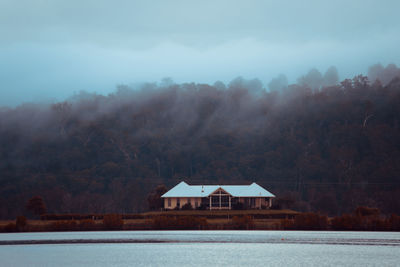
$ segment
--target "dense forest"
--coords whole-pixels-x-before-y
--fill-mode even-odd
[[[377,65],[370,67],[368,76],[361,75],[339,82],[336,68],[330,67],[324,75],[314,69],[298,79],[298,83],[289,85],[284,74],[272,80],[266,90],[260,81],[237,78],[228,84],[217,82],[213,85],[192,83],[178,84],[167,78],[161,84],[144,84],[139,87],[119,86],[115,92],[106,96],[82,92],[63,102],[51,104],[23,104],[16,108],[0,108],[0,218],[12,218],[27,213],[25,205],[32,196],[42,196],[50,213],[133,213],[147,210],[147,195],[158,185],[163,184],[170,188],[183,179],[190,184],[248,184],[255,181],[278,196],[274,206],[302,211],[318,211],[331,216],[352,211],[360,205],[379,208],[384,214],[400,213],[400,100],[400,69],[392,64],[385,67]]]

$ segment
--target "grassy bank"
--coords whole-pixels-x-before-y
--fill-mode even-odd
[[[226,218],[228,219],[235,216],[251,216],[252,218],[263,219],[293,219],[297,215],[301,213],[296,211],[285,209],[287,210],[179,210],[159,211],[155,211],[143,213],[141,214],[146,218],[151,218],[155,216],[196,216],[205,217],[210,219],[215,218]]]
[[[281,219],[253,219],[249,217],[241,221],[240,217],[228,219],[209,219],[198,217],[190,216],[168,217],[160,216],[149,219],[136,219],[122,220],[122,225],[113,229],[105,226],[102,220],[87,221],[81,220],[51,220],[47,221],[35,220],[28,220],[26,226],[22,229],[18,229],[14,221],[0,221],[0,232],[38,232],[61,231],[92,231],[115,230],[236,230],[240,229],[269,230],[280,230]]]
[[[41,216],[41,220],[16,220],[0,221],[0,232],[25,232],[48,231],[85,231],[116,230],[145,230],[164,229],[168,230],[191,229],[213,230],[230,229],[280,229],[282,219],[292,220],[300,213],[292,210],[217,210],[213,211],[205,210],[173,210],[169,211],[159,211],[147,212],[139,214],[111,214],[107,215],[99,214],[46,214]]]
[[[357,209],[354,213],[331,218],[317,213],[302,213],[290,210],[220,210],[212,211],[186,210],[149,212],[138,214],[109,214],[105,215],[99,214],[84,215],[74,214],[50,214],[42,216],[42,220],[26,220],[24,216],[19,216],[16,220],[0,221],[0,232],[7,232],[65,231],[91,231],[114,230],[337,230],[360,231],[400,231],[400,216],[394,215],[382,217],[372,209],[365,208],[364,210]]]

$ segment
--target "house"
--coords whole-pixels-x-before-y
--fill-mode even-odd
[[[189,203],[192,208],[215,209],[237,209],[241,208],[248,209],[253,209],[270,208],[272,204],[272,199],[276,196],[254,182],[249,185],[189,185],[183,181],[161,196],[164,200],[164,209],[181,209],[185,204]]]

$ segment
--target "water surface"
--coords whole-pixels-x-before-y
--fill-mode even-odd
[[[208,266],[330,266],[334,265],[345,266],[399,266],[400,258],[400,233],[386,232],[325,232],[303,231],[122,231],[120,232],[73,232],[0,234],[0,242],[37,240],[45,242],[44,244],[26,245],[0,245],[0,259],[1,266]],[[100,241],[100,243],[89,243],[95,241]],[[66,241],[72,243],[60,243]]]

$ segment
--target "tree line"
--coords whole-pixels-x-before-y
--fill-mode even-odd
[[[299,83],[290,85],[275,79],[274,87],[279,83],[279,90],[266,90],[260,81],[238,78],[226,85],[220,81],[212,85],[191,83],[179,84],[168,81],[161,84],[146,84],[138,88],[119,86],[115,92],[106,96],[83,92],[63,102],[48,105],[31,103],[12,108],[0,108],[0,218],[12,218],[25,213],[25,205],[32,196],[42,196],[50,213],[134,213],[148,210],[147,197],[157,185],[163,184],[170,188],[182,180],[192,184],[246,184],[257,182],[278,196],[274,208],[288,208],[310,212],[318,211],[328,215],[338,215],[350,212],[359,206],[378,207],[383,214],[400,213],[400,133],[399,129],[400,109],[400,79],[394,75],[390,81],[385,68],[376,67],[373,81],[361,75],[335,83],[335,71],[331,69],[322,78],[314,71],[299,79]],[[384,74],[385,82],[378,80]]]

